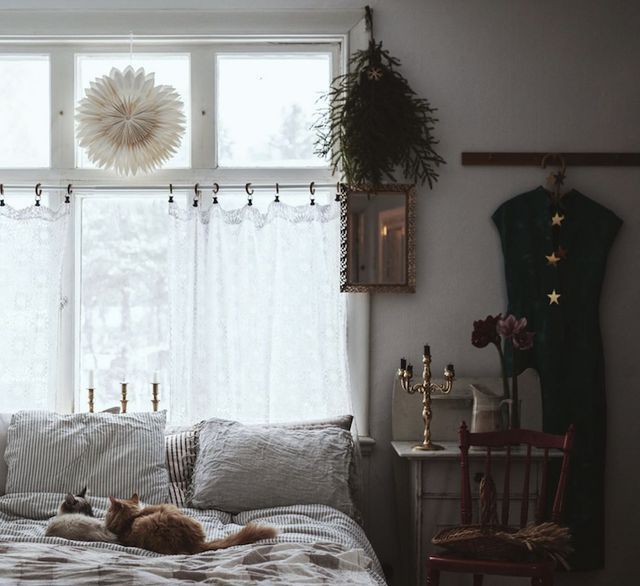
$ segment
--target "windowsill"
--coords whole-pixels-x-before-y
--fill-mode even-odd
[[[364,456],[370,456],[376,443],[375,439],[369,436],[358,436],[358,441],[360,448],[361,454]]]

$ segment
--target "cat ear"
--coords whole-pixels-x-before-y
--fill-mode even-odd
[[[75,504],[76,500],[74,496],[70,493],[69,493],[67,494],[66,494],[64,502],[69,506],[73,506]]]
[[[139,502],[139,497],[137,493],[134,493],[131,498],[130,500],[131,500],[135,503],[133,504],[138,504]]]
[[[109,499],[111,504],[114,508],[118,508],[122,505],[121,504],[115,497],[111,496],[109,496]]]
[[[79,497],[84,498],[86,494],[87,490],[87,489],[86,485],[80,492],[78,495]]]

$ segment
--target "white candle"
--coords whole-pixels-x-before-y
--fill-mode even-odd
[[[152,383],[157,384],[159,383],[159,373],[156,369],[153,374],[153,376]]]
[[[89,372],[88,383],[88,388],[95,388],[94,385],[94,371],[92,368]]]

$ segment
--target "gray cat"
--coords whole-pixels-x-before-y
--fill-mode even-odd
[[[50,520],[45,533],[46,536],[59,537],[72,540],[86,541],[116,542],[116,535],[106,529],[103,521],[94,517],[91,505],[86,498],[86,487],[77,495],[67,494],[59,509],[58,514]]]

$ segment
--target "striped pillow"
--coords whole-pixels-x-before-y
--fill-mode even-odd
[[[47,492],[55,493],[76,492],[86,485],[92,495],[128,498],[134,492],[138,493],[142,501],[149,503],[163,503],[169,490],[163,438],[166,416],[165,411],[154,413],[137,413],[117,415],[106,413],[88,413],[65,415],[47,412],[21,411],[12,416],[5,455],[8,471],[6,493]]]
[[[165,435],[165,439],[166,461],[169,474],[169,495],[168,502],[179,507],[184,507],[186,503],[185,494],[190,484],[194,465],[196,457],[196,451],[197,433],[196,429],[192,428],[184,431]]]

